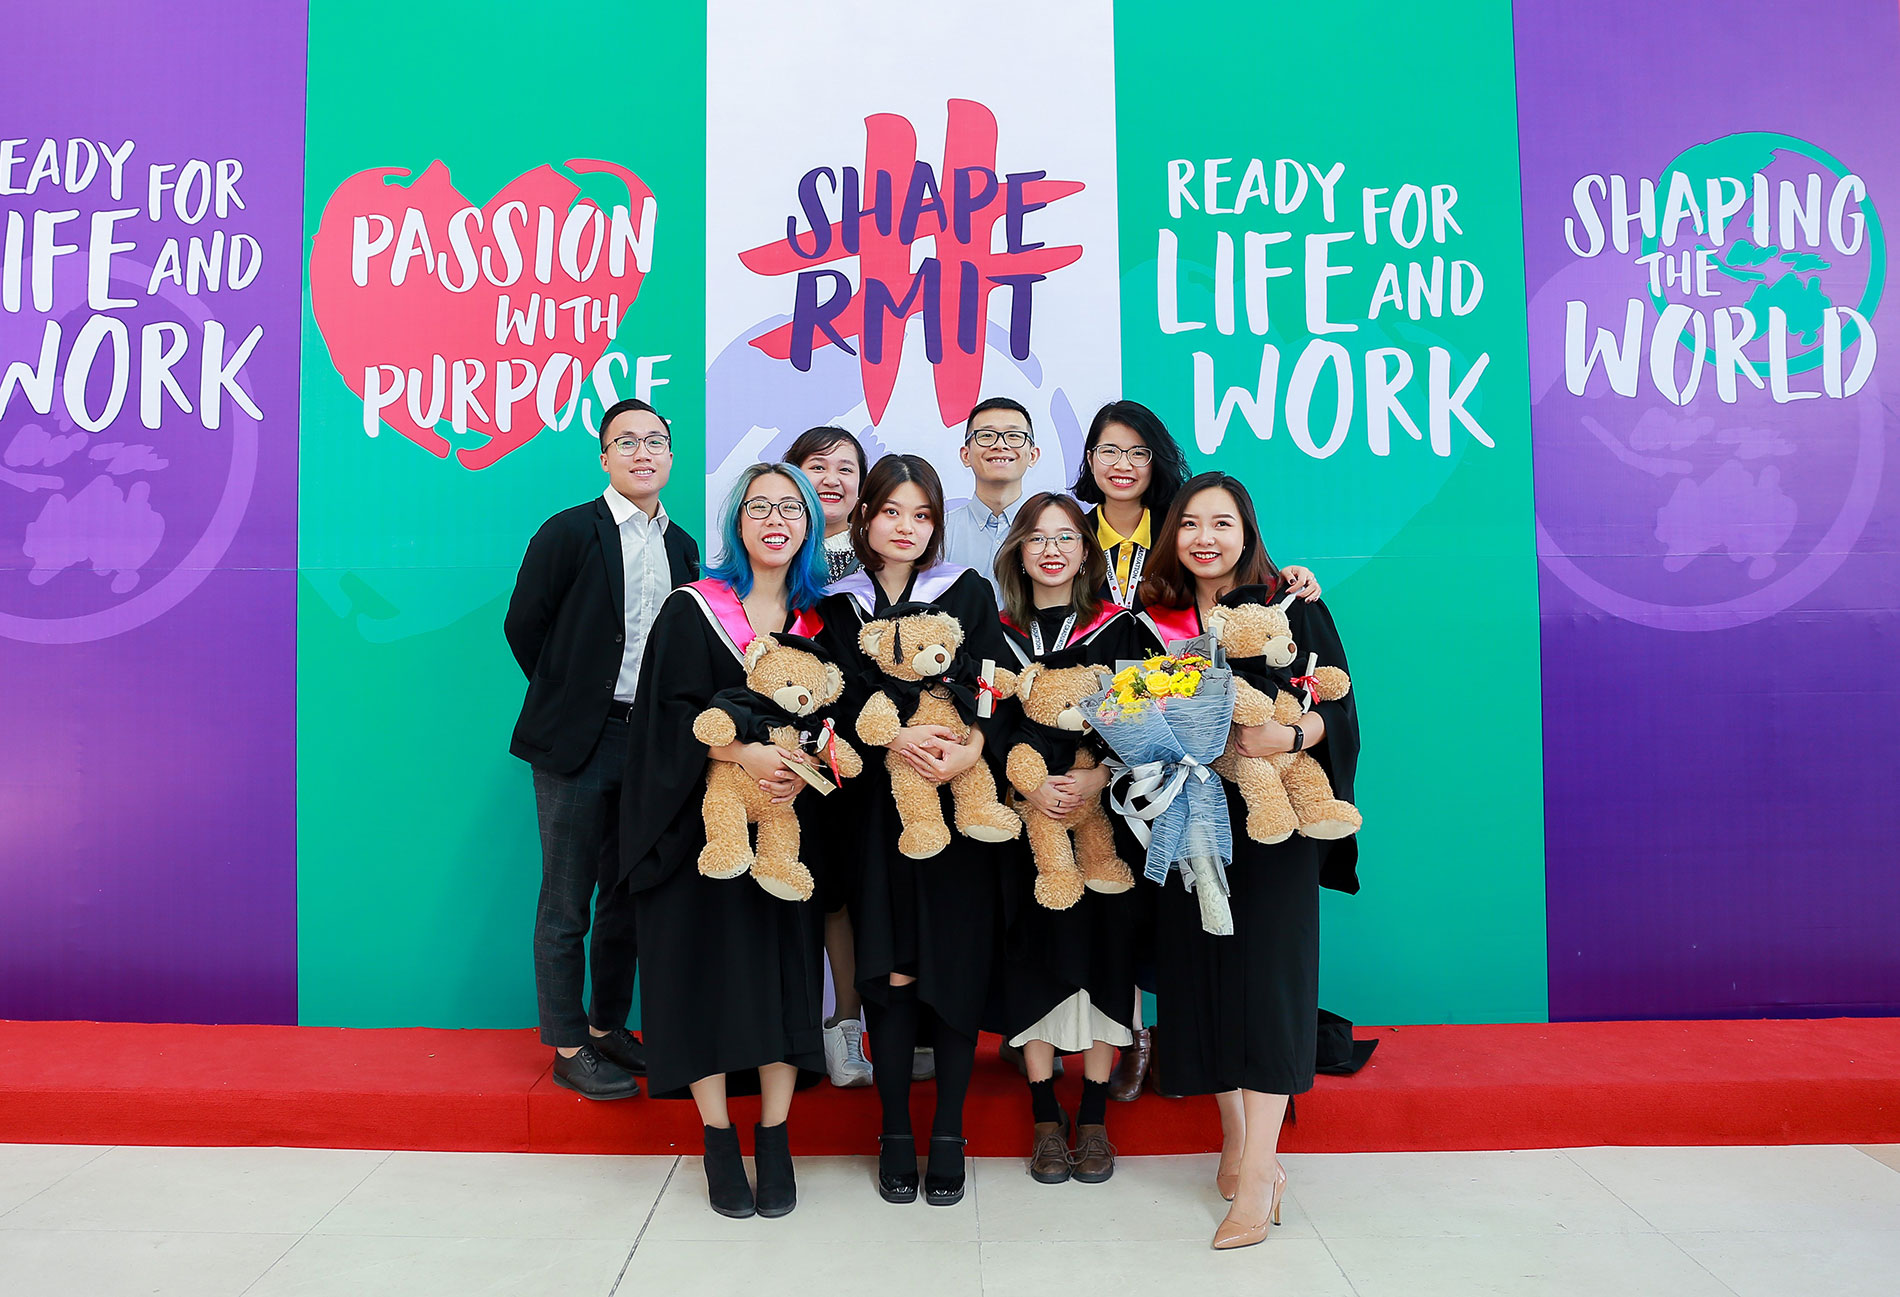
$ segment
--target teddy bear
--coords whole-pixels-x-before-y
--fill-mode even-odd
[[[809,738],[819,771],[850,779],[863,770],[862,756],[817,713],[840,699],[845,683],[838,667],[825,659],[816,644],[797,635],[758,635],[745,649],[746,686],[721,691],[693,723],[694,738],[713,749],[738,741],[770,743],[797,752]],[[750,871],[754,880],[772,896],[802,902],[814,894],[814,878],[800,859],[800,826],[793,803],[777,804],[736,762],[711,761],[702,806],[707,841],[698,858],[699,873],[711,879],[730,879]],[[748,825],[758,825],[756,854],[751,844]]]
[[[1086,724],[1082,701],[1107,686],[1112,673],[1090,665],[1050,668],[1039,662],[1029,664],[1016,679],[1015,696],[1026,718],[1025,739],[1010,747],[1005,770],[1012,787],[1025,796],[1043,785],[1053,772],[1096,768],[1097,757],[1080,744]],[[1016,808],[1024,823],[1036,871],[1035,898],[1045,909],[1062,910],[1073,906],[1087,889],[1113,894],[1128,891],[1135,883],[1129,866],[1117,855],[1111,824],[1098,797],[1055,819],[1022,802]]]
[[[1248,758],[1239,753],[1236,740],[1230,737],[1226,751],[1213,765],[1217,773],[1238,786],[1248,809],[1246,828],[1249,837],[1266,845],[1283,841],[1294,832],[1317,839],[1336,839],[1355,833],[1362,825],[1361,813],[1349,803],[1336,798],[1324,769],[1308,752],[1284,753],[1264,758]],[[1208,627],[1230,659],[1259,658],[1275,669],[1290,667],[1298,655],[1286,611],[1292,596],[1278,605],[1245,604],[1215,607],[1208,616]],[[1296,723],[1307,707],[1306,700],[1283,688],[1271,698],[1236,676],[1235,726],[1250,726],[1272,720],[1287,726]],[[1351,687],[1348,675],[1334,666],[1315,667],[1316,656],[1309,655],[1306,679],[1314,683],[1314,701],[1331,701],[1345,696]]]
[[[856,721],[856,734],[865,744],[888,747],[902,727],[941,724],[965,740],[970,730],[966,717],[977,715],[977,689],[986,688],[997,697],[1009,697],[1016,686],[1014,673],[998,669],[989,683],[979,682],[974,666],[961,651],[964,637],[960,623],[948,613],[926,609],[868,621],[860,628],[859,647],[884,676],[883,686],[866,701]],[[951,831],[944,818],[937,788],[900,756],[890,752],[886,760],[900,821],[899,852],[916,860],[934,856],[949,846]],[[1011,840],[1022,830],[1021,820],[999,802],[996,783],[988,765],[981,760],[949,781],[956,831],[974,840],[993,843]]]

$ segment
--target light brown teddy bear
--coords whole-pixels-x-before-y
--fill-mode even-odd
[[[801,749],[801,731],[816,736],[819,772],[849,778],[862,773],[862,758],[842,736],[826,730],[819,712],[841,698],[844,680],[837,666],[825,660],[811,641],[795,636],[759,635],[745,649],[746,688],[721,691],[694,722],[694,736],[711,749],[737,741],[771,743],[792,752]],[[814,894],[814,878],[800,859],[800,826],[793,803],[777,804],[736,762],[711,761],[702,806],[707,841],[698,858],[699,873],[713,879],[730,879],[750,871],[754,880],[771,895],[787,900],[806,901]],[[756,855],[747,827],[758,825]]]
[[[977,686],[975,667],[960,651],[964,638],[960,623],[948,613],[928,611],[869,621],[860,629],[859,646],[886,677],[885,687],[869,698],[857,717],[856,733],[863,742],[884,748],[906,726],[941,725],[966,740],[970,729],[963,712],[974,709]],[[898,849],[915,860],[935,856],[952,840],[935,784],[929,782],[901,757],[891,752],[886,758],[901,826]],[[950,781],[956,832],[980,842],[1003,842],[1015,837],[1022,827],[1018,817],[999,802],[995,781],[987,763],[980,761]],[[1015,686],[1014,674],[998,668],[993,683],[997,697],[1009,697]]]
[[[1238,786],[1248,809],[1246,831],[1251,839],[1267,845],[1283,841],[1296,831],[1315,839],[1338,839],[1356,832],[1362,825],[1362,815],[1350,803],[1336,798],[1324,769],[1308,752],[1284,753],[1264,758],[1248,758],[1239,753],[1236,740],[1230,738],[1226,751],[1213,765],[1217,773]],[[1253,604],[1215,607],[1208,616],[1208,626],[1230,659],[1260,658],[1277,669],[1292,665],[1297,653],[1286,611],[1292,596],[1277,606]],[[1237,677],[1234,724],[1242,727],[1272,720],[1285,725],[1295,724],[1307,706],[1302,698],[1282,689],[1271,699]],[[1329,701],[1344,697],[1351,687],[1348,675],[1337,667],[1313,667],[1310,656],[1308,674],[1317,681],[1316,700]]]
[[[1080,745],[1087,725],[1081,701],[1105,688],[1113,673],[1088,665],[1050,669],[1039,662],[1028,665],[1016,680],[1015,695],[1029,724],[1022,740],[1012,746],[1005,765],[1008,778],[1018,792],[1027,796],[1043,785],[1052,773],[1097,767],[1095,756]],[[1085,888],[1111,894],[1129,891],[1134,881],[1130,867],[1117,856],[1112,827],[1098,797],[1055,819],[1020,801],[1015,808],[1023,819],[1037,874],[1033,892],[1038,903],[1051,910],[1065,910],[1080,900]]]

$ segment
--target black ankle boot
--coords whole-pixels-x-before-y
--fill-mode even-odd
[[[736,1129],[730,1126],[723,1128],[704,1126],[703,1130],[705,1151],[704,1164],[708,1187],[710,1204],[715,1212],[731,1218],[748,1218],[754,1216],[757,1210],[752,1188],[747,1180]]]
[[[961,1136],[933,1135],[924,1180],[924,1197],[929,1206],[954,1206],[964,1198],[966,1177],[964,1151],[967,1140]]]
[[[915,1202],[918,1193],[919,1181],[914,1136],[881,1135],[878,1177],[878,1188],[880,1195],[886,1202],[900,1204]]]
[[[757,1183],[756,1205],[759,1216],[774,1218],[789,1214],[797,1204],[793,1162],[789,1150],[787,1123],[782,1122],[775,1126],[755,1125],[755,1167]]]

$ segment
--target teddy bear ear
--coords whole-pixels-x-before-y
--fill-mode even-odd
[[[886,621],[872,621],[866,623],[860,630],[859,647],[867,656],[875,659],[881,656],[881,646],[890,626]]]
[[[752,670],[769,650],[773,647],[775,642],[770,635],[758,635],[748,645],[744,654],[744,665],[748,671]]]
[[[1020,701],[1026,701],[1030,696],[1033,683],[1043,669],[1042,664],[1038,662],[1029,665],[1018,675],[1015,696]]]
[[[825,694],[834,699],[842,695],[843,689],[843,676],[839,667],[831,663],[825,663]]]

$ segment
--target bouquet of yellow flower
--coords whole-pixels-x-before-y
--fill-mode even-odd
[[[1114,706],[1122,712],[1138,711],[1150,701],[1193,697],[1199,690],[1204,673],[1213,669],[1214,664],[1207,656],[1197,653],[1156,654],[1140,662],[1127,664],[1114,676],[1110,693]]]
[[[1171,644],[1172,652],[1122,664],[1105,689],[1082,703],[1090,724],[1113,751],[1109,765],[1117,772],[1108,790],[1112,809],[1122,815],[1147,851],[1145,876],[1158,884],[1177,873],[1200,900],[1204,928],[1221,936],[1233,932],[1224,871],[1232,858],[1231,834],[1224,793],[1210,766],[1225,750],[1235,702],[1233,674],[1210,635]]]

